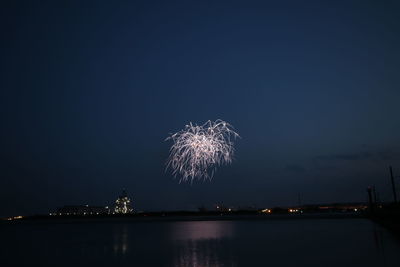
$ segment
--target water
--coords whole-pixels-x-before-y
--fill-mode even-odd
[[[24,222],[13,225],[0,225],[1,242],[0,249],[0,266],[132,266],[144,267],[149,266],[205,267],[212,266],[305,266],[309,267],[334,266],[400,266],[400,242],[389,232],[368,220],[360,219],[322,219],[318,220],[276,220],[254,221],[199,221],[177,222],[119,222],[101,221],[60,223]]]

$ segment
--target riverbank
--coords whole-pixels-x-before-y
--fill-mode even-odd
[[[261,220],[282,220],[327,219],[341,219],[362,218],[366,218],[365,214],[361,212],[331,213],[314,213],[282,214],[238,213],[240,214],[224,213],[206,213],[184,212],[179,213],[153,213],[143,214],[121,215],[98,215],[76,216],[72,215],[68,216],[55,216],[41,215],[25,217],[21,217],[11,220],[3,220],[2,223],[40,222],[53,223],[66,223],[70,222],[74,223],[107,222],[146,222],[179,221],[235,221],[240,220],[244,221]]]

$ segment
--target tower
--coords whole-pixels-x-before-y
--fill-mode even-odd
[[[132,206],[131,205],[131,201],[128,197],[126,192],[125,189],[122,192],[122,193],[117,199],[115,203],[115,208],[114,210],[116,214],[128,214],[133,212]]]

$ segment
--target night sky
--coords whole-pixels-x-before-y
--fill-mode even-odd
[[[366,186],[376,185],[381,200],[391,200],[388,166],[393,165],[396,176],[400,176],[400,3],[396,1],[181,1],[115,1],[86,3],[66,1],[2,1],[0,14],[1,36],[0,122],[0,216],[46,213],[66,204],[111,205],[124,187],[133,200],[135,210],[162,210],[195,209],[202,205],[210,208],[217,203],[233,206],[271,207],[277,205],[296,205],[300,194],[302,203],[366,201]],[[171,142],[164,141],[168,135],[181,129],[189,122],[200,123],[218,119],[226,120],[233,125],[242,138],[237,140],[235,159],[231,165],[218,168],[212,181],[179,184],[165,168]]]

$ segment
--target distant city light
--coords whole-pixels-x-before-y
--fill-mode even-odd
[[[134,212],[131,206],[131,202],[127,195],[125,189],[120,197],[116,200],[115,209],[114,208],[115,213],[120,214],[126,214]]]
[[[12,217],[6,219],[9,221],[16,220],[24,218],[23,216],[16,216]]]

